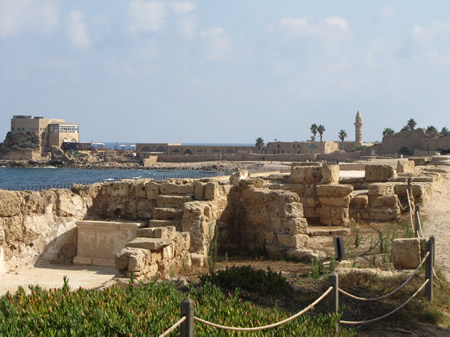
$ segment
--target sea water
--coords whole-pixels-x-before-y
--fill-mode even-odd
[[[189,178],[212,177],[217,175],[216,171],[173,170],[158,170],[136,169],[92,169],[58,168],[53,167],[41,168],[16,168],[0,167],[0,189],[20,190],[25,189],[46,189],[56,187],[66,187],[74,183],[85,184],[90,184],[95,182],[116,181],[123,179],[134,179],[149,178],[157,180],[162,180],[170,178]]]

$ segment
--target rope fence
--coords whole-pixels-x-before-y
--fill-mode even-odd
[[[217,328],[230,331],[244,332],[265,330],[267,329],[274,328],[294,320],[302,315],[312,309],[320,302],[334,289],[331,285],[317,300],[312,303],[307,307],[294,315],[279,322],[259,327],[246,328],[238,327],[231,327],[218,324],[207,321],[200,318],[194,315],[194,320],[206,325]]]
[[[364,298],[353,295],[339,288],[339,275],[335,272],[330,273],[328,279],[329,286],[327,290],[311,304],[297,313],[279,322],[257,327],[233,327],[219,324],[204,320],[194,315],[194,302],[188,298],[182,301],[181,306],[181,319],[170,328],[158,337],[165,337],[180,327],[181,337],[194,337],[194,324],[195,322],[215,328],[229,331],[242,332],[258,331],[277,327],[287,323],[299,317],[315,307],[319,303],[326,298],[328,298],[328,313],[339,315],[339,294],[341,293],[354,299],[364,301],[374,301],[386,298],[404,287],[418,272],[421,267],[425,264],[425,280],[422,284],[407,300],[391,311],[379,317],[365,320],[354,321],[340,320],[336,327],[336,331],[338,331],[338,325],[363,325],[373,323],[389,317],[404,307],[423,290],[425,289],[425,297],[431,302],[433,298],[434,244],[436,243],[433,236],[427,241],[426,254],[418,266],[408,278],[396,289],[385,295],[375,298]]]
[[[369,298],[359,297],[348,292],[340,288],[339,287],[339,292],[347,296],[356,300],[365,301],[375,301],[383,299],[388,297],[394,294],[407,285],[412,278],[416,275],[421,267],[426,261],[431,252],[427,252],[422,260],[418,266],[414,271],[399,287],[385,295],[379,297],[373,298]]]

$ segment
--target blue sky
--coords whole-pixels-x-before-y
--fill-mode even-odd
[[[381,140],[382,129],[390,127],[397,131],[412,117],[421,126],[450,127],[450,1],[370,1],[230,0],[164,1],[124,0],[104,1],[81,0],[73,1],[51,0],[0,0],[0,139],[9,131],[11,116],[20,114],[58,118],[80,124],[80,136],[83,141],[220,143],[252,143],[259,136],[267,142],[276,139],[284,141],[309,140],[311,123],[325,125],[324,140],[336,140],[340,129],[346,130],[350,140],[354,139],[354,120],[357,110],[361,111],[364,123],[363,140],[369,141]]]

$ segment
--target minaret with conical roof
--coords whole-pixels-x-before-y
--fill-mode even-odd
[[[362,144],[362,126],[363,128],[362,117],[360,112],[358,109],[356,116],[354,126],[355,124],[355,142],[359,144]]]

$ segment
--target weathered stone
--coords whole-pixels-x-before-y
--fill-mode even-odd
[[[112,183],[110,184],[111,188],[111,196],[116,197],[127,197],[129,194],[129,183],[127,182],[119,182],[115,183]]]
[[[397,195],[387,195],[383,196],[373,195],[369,195],[369,206],[375,208],[380,207],[393,208],[398,206],[399,205],[399,201]]]
[[[161,194],[174,195],[184,195],[188,194],[191,195],[194,193],[194,184],[192,183],[185,184],[167,183],[162,183],[160,186],[160,192]]]
[[[285,224],[285,227],[287,231],[288,231],[292,234],[306,234],[308,225],[307,220],[304,218],[299,218],[295,217],[297,218],[292,218],[288,220]]]
[[[373,183],[368,186],[368,194],[371,195],[390,195],[394,194],[394,185],[391,183]]]
[[[317,193],[320,197],[324,196],[331,197],[343,197],[349,195],[353,190],[353,186],[351,185],[335,184],[337,185],[317,185]]]
[[[204,185],[203,183],[199,181],[195,181],[194,186],[194,199],[197,200],[203,200],[204,198]]]
[[[293,183],[312,184],[319,184],[322,179],[322,166],[292,166],[291,169],[291,179]]]
[[[233,173],[230,177],[230,181],[233,186],[238,187],[239,187],[241,179],[242,180],[248,179],[249,175],[248,170],[240,170],[237,172]]]
[[[183,210],[182,208],[178,209],[172,208],[160,208],[158,207],[153,209],[153,218],[159,220],[179,220],[182,218],[183,214]]]
[[[207,200],[214,200],[218,197],[219,185],[215,182],[209,182],[211,183],[207,183],[204,188],[204,198]]]
[[[365,180],[371,182],[385,182],[389,181],[389,179],[396,177],[396,173],[393,167],[388,165],[366,165],[365,168]]]
[[[22,201],[19,193],[11,191],[0,190],[0,217],[8,217],[15,216],[21,213],[22,205]]]
[[[163,208],[179,208],[183,207],[185,203],[191,201],[193,197],[189,196],[185,196],[167,195],[159,195],[157,198],[156,203],[158,207]]]
[[[304,247],[307,243],[308,239],[308,235],[299,234],[297,235],[277,234],[277,238],[279,243],[283,246],[289,248],[300,248]]]
[[[416,268],[419,264],[421,260],[421,250],[420,239],[416,238],[412,238],[408,239],[393,239],[391,249],[394,268],[399,269],[412,269]]]
[[[320,182],[320,184],[330,184],[339,183],[339,165],[326,165],[322,167],[322,178]]]
[[[320,197],[320,204],[323,206],[344,207],[349,207],[351,198],[350,199],[350,195],[346,195],[348,196],[338,197]]]
[[[423,183],[414,182],[412,185],[412,189],[413,197],[416,198],[420,199],[421,201],[426,200],[430,197],[432,188],[429,184]],[[407,193],[408,185],[404,183],[400,184],[396,184],[394,190],[395,188],[395,193],[399,195],[399,196],[406,197]]]
[[[201,268],[207,266],[208,263],[207,256],[195,253],[192,253],[191,256],[192,263],[193,265]]]
[[[254,188],[263,188],[264,186],[264,180],[260,178],[248,178],[250,179],[246,179],[240,180],[239,184],[239,188],[243,189]]]
[[[150,182],[145,185],[147,197],[150,199],[155,199],[159,196],[160,192],[160,184],[156,182],[152,181],[153,182]]]
[[[368,213],[369,211],[369,219],[375,221],[387,221],[398,220],[400,216],[400,208],[390,208],[392,209],[384,208],[369,208]]]
[[[126,244],[126,247],[147,249],[153,251],[159,250],[160,249],[171,244],[171,241],[168,239],[146,238],[143,238],[139,237],[134,239]]]
[[[362,209],[367,207],[368,205],[368,195],[357,195],[351,198],[350,207],[353,208]]]
[[[397,164],[397,172],[400,173],[414,172],[415,163],[414,161],[406,160],[399,160]]]
[[[320,254],[309,249],[305,248],[299,248],[295,249],[291,249],[286,252],[286,257],[299,261],[307,261],[309,262],[318,259],[320,256]]]
[[[348,208],[344,207],[321,206],[320,211],[320,222],[325,225],[335,225],[339,226],[343,225],[344,226],[348,225],[350,221],[349,216],[349,212]]]

